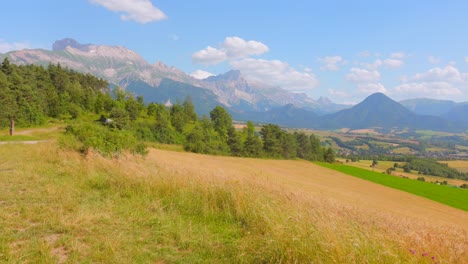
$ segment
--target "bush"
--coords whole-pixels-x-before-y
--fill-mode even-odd
[[[116,129],[110,129],[101,125],[87,124],[82,124],[84,125],[70,126],[66,127],[66,135],[70,135],[73,137],[64,137],[61,141],[61,145],[70,147],[86,155],[92,149],[107,157],[117,157],[124,151],[129,151],[133,154],[137,154],[146,155],[147,153],[146,146],[142,143],[138,142],[136,138],[130,132]]]

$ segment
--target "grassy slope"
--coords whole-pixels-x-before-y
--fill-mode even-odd
[[[435,176],[420,174],[416,171],[412,171],[411,173],[404,172],[402,168],[396,168],[396,171],[392,172],[393,176],[407,177],[411,179],[416,179],[419,177],[424,177],[427,182],[447,181],[449,185],[458,186],[468,182],[460,179],[453,179]],[[378,163],[375,167],[371,167],[372,160],[358,160],[360,161],[346,163],[346,165],[352,166],[372,171],[379,172],[385,172],[389,168],[393,167],[395,162],[391,161],[378,161]],[[466,164],[466,168],[468,169],[468,162],[462,161],[450,161],[448,162],[444,161],[440,161],[443,163],[449,163],[449,166],[458,169],[461,167],[453,166],[453,164]],[[400,167],[404,165],[404,162],[397,162]],[[339,159],[340,162],[344,163],[347,161],[344,159]]]
[[[400,190],[427,198],[457,208],[468,211],[468,192],[467,190],[444,186],[435,185],[435,184],[417,181],[397,177],[385,174],[379,173],[356,167],[347,165],[319,163],[322,166],[329,168],[363,179],[377,183],[382,185]]]
[[[148,158],[124,157],[119,160],[109,160],[96,156],[83,157],[75,153],[58,149],[54,142],[47,142],[34,145],[0,145],[0,232],[0,262],[13,263],[21,262],[38,263],[63,262],[140,263],[230,263],[288,262],[347,263],[432,263],[431,256],[438,260],[448,262],[460,262],[468,256],[466,214],[417,197],[412,200],[418,206],[426,207],[434,215],[426,217],[410,206],[411,215],[393,201],[388,202],[389,212],[378,213],[383,207],[371,208],[399,192],[318,167],[308,162],[243,159],[208,156],[151,149]],[[374,190],[362,198],[360,188]],[[402,200],[407,194],[401,193]],[[396,210],[397,214],[387,213]]]

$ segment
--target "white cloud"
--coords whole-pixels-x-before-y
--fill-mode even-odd
[[[194,53],[192,56],[193,61],[196,63],[211,65],[217,64],[226,60],[228,60],[244,58],[255,55],[260,55],[268,52],[269,48],[264,44],[260,42],[251,40],[252,41],[245,41],[244,39],[237,37],[226,37],[225,41],[221,45],[219,49],[208,46],[207,48]]]
[[[226,54],[229,58],[244,58],[253,55],[260,55],[268,52],[269,48],[264,44],[260,42],[256,41],[246,41],[241,38],[237,37],[227,37],[222,45],[222,49],[225,50]]]
[[[406,97],[432,97],[436,96],[449,98],[448,97],[456,95],[461,95],[463,94],[461,90],[453,85],[447,82],[410,82],[412,83],[407,83],[399,85],[400,86],[395,87],[394,92],[401,94],[405,94]]]
[[[465,63],[468,63],[468,57],[465,57],[464,60]]]
[[[378,59],[371,63],[364,63],[360,62],[356,63],[358,65],[363,68],[367,69],[368,70],[374,71],[376,70],[383,65],[383,64],[382,60]]]
[[[385,67],[393,68],[393,69],[401,67],[404,63],[404,61],[400,59],[396,59],[390,58],[392,59],[386,59],[383,61],[383,65],[387,66]]]
[[[89,2],[100,5],[111,11],[116,12],[121,14],[120,18],[125,21],[132,20],[143,24],[151,22],[163,20],[167,18],[167,17],[161,10],[154,6],[150,0],[89,0]]]
[[[296,92],[309,90],[317,87],[319,83],[315,75],[311,73],[298,71],[289,65],[288,63],[277,60],[270,60],[246,58],[246,59],[230,61],[231,66],[235,69],[240,70],[247,79],[259,81],[266,83],[273,86],[278,86],[288,90]]]
[[[180,38],[180,36],[176,34],[172,34],[171,36],[170,34],[170,38],[175,41],[179,40]]]
[[[359,52],[358,55],[360,57],[366,58],[372,56],[372,53],[368,51],[361,51],[363,52]]]
[[[379,80],[380,78],[380,73],[376,70],[370,70],[359,68],[351,68],[350,70],[351,74],[350,72],[346,77],[347,80],[359,83],[362,82],[375,82]]]
[[[195,63],[209,65],[214,65],[222,62],[228,59],[228,58],[225,52],[221,50],[219,50],[210,46],[209,46],[205,49],[201,50],[197,52],[192,55],[192,59]]]
[[[17,50],[19,50],[31,48],[29,44],[24,42],[7,42],[2,39],[0,39],[0,53],[6,53],[10,51]]]
[[[438,64],[440,61],[440,59],[436,57],[433,56],[429,56],[428,58],[428,62],[432,64]]]
[[[422,73],[418,73],[411,77],[402,79],[405,81],[430,82],[464,82],[468,81],[468,73],[461,73],[457,68],[452,65],[448,65],[443,68],[438,67],[434,68]]]
[[[396,53],[392,53],[390,56],[391,59],[395,59],[400,60],[406,57],[406,54],[402,52],[398,52]]]
[[[206,71],[201,70],[197,70],[193,72],[189,75],[192,76],[194,78],[202,80],[212,76],[214,76],[214,74]]]
[[[459,96],[465,94],[468,84],[468,73],[461,72],[453,65],[448,65],[442,68],[438,67],[430,69],[426,72],[418,73],[412,76],[402,78],[402,84],[394,88],[394,93],[404,94],[408,97],[435,97],[440,98],[453,99],[453,96]]]
[[[339,97],[350,97],[352,96],[344,91],[337,90],[333,89],[328,89],[327,91],[330,96]]]
[[[359,84],[358,87],[359,92],[365,93],[368,94],[379,92],[383,93],[387,93],[388,92],[386,88],[380,83],[365,83],[363,84]]]
[[[326,71],[338,71],[339,69],[340,64],[343,64],[344,62],[341,56],[328,56],[326,57],[321,58],[317,59],[323,64],[320,68],[321,70]]]

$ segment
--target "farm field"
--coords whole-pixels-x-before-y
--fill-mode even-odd
[[[400,177],[407,177],[411,179],[416,179],[419,177],[424,177],[428,182],[445,181],[450,185],[459,186],[468,182],[460,179],[453,179],[434,176],[422,174],[404,172],[402,168],[397,168],[392,174],[393,176]],[[394,163],[396,163],[392,161],[378,161],[377,165],[371,168],[372,160],[361,160],[354,162],[348,162],[347,164],[345,159],[339,159],[337,160],[347,165],[356,167],[372,171],[379,172],[385,172],[388,168],[393,167]],[[463,167],[468,165],[468,161],[442,161],[442,163],[449,163],[449,166],[462,171],[465,169],[468,171],[468,167]],[[400,164],[400,166],[404,164],[403,162],[396,162]]]
[[[468,172],[468,160],[456,160],[452,161],[441,161],[441,163],[449,164],[448,165],[448,166],[456,169],[462,172]]]
[[[98,262],[113,263],[146,262],[166,263],[229,262],[311,262],[431,263],[433,258],[442,262],[460,262],[468,256],[468,213],[427,199],[360,179],[304,161],[268,160],[213,156],[157,149],[151,149],[147,157],[123,156],[119,159],[105,159],[91,152],[86,156],[58,148],[55,142],[44,142],[34,145],[17,144],[0,146],[0,203],[2,207],[0,214],[0,262],[15,262],[19,260],[34,263]]]
[[[468,193],[465,189],[460,189],[447,186],[441,186],[426,182],[414,181],[415,180],[405,179],[364,169],[346,165],[338,164],[318,163],[322,166],[329,168],[363,179],[367,180],[393,188],[414,194],[464,210],[468,212],[468,204],[465,202],[468,201]]]

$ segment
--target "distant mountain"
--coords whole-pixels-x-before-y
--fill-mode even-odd
[[[272,123],[287,127],[296,128],[318,128],[320,124],[320,117],[313,112],[306,110],[302,108],[298,108],[292,105],[293,104],[289,104],[284,106],[275,108],[264,112],[233,113],[233,117],[239,120],[260,120],[264,123]]]
[[[468,115],[466,105],[457,105],[451,109],[452,101],[443,102],[418,99],[404,101],[405,107],[382,94],[371,95],[359,104],[353,107],[333,103],[327,98],[312,99],[305,94],[291,92],[285,89],[246,79],[240,71],[233,71],[199,80],[174,67],[170,67],[161,62],[150,64],[135,52],[124,47],[88,44],[82,44],[72,39],[64,39],[53,43],[53,50],[27,49],[0,54],[0,60],[8,57],[10,62],[18,64],[34,64],[45,65],[59,63],[63,66],[80,72],[89,73],[105,79],[113,85],[117,85],[144,97],[148,101],[163,103],[183,101],[187,96],[191,97],[199,114],[206,114],[217,105],[223,105],[237,119],[268,123],[275,123],[285,126],[323,129],[380,127],[386,129],[394,127],[415,129],[450,130],[468,128],[466,119]],[[407,109],[426,114],[436,114],[445,118],[417,114]],[[450,122],[445,119],[454,120]]]
[[[448,112],[442,116],[447,119],[455,122],[464,124],[467,128],[468,126],[468,103],[459,103]]]
[[[441,130],[453,130],[455,126],[443,118],[425,115],[418,115],[381,93],[375,93],[368,97],[362,102],[349,109],[344,110],[328,115],[322,116],[321,128],[350,128],[354,129],[369,128],[373,127],[386,129],[397,128],[422,129]]]
[[[323,113],[327,113],[348,107],[330,102],[315,101],[304,94],[290,92],[280,87],[273,87],[257,81],[246,80],[239,71],[232,71],[202,80],[196,79],[175,67],[170,67],[161,62],[150,64],[135,52],[124,47],[88,44],[82,44],[73,39],[68,38],[54,42],[52,51],[40,49],[28,49],[10,52],[6,54],[0,55],[0,59],[7,57],[15,64],[38,64],[46,66],[51,63],[59,63],[63,66],[82,72],[89,73],[107,80],[111,83],[144,96],[147,100],[160,102],[164,100],[160,95],[173,100],[182,100],[189,94],[194,102],[203,102],[207,105],[221,105],[236,112],[249,112],[254,111],[263,112],[292,103],[295,107],[304,108]],[[168,83],[175,84],[171,87],[167,87]],[[198,110],[204,108],[196,104]],[[164,91],[157,91],[160,87]],[[183,93],[184,98],[180,98]]]
[[[456,102],[447,100],[442,100],[422,98],[415,99],[411,99],[405,100],[398,102],[410,110],[417,114],[426,115],[438,116],[442,116],[446,114],[452,110],[457,104]]]

